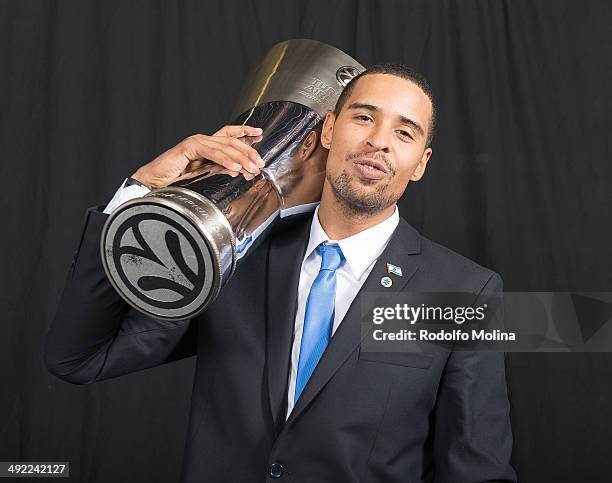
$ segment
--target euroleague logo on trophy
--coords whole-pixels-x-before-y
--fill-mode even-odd
[[[118,275],[130,291],[143,302],[159,308],[174,309],[186,306],[193,302],[201,291],[204,281],[205,269],[204,262],[196,242],[188,231],[174,220],[161,214],[149,215],[131,216],[119,227],[114,237],[113,258]]]
[[[336,72],[336,78],[338,82],[342,87],[346,87],[347,84],[355,77],[361,73],[356,67],[350,66],[344,66],[339,68]]]

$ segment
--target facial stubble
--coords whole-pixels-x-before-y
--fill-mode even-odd
[[[348,216],[366,216],[375,214],[385,209],[394,204],[397,200],[392,193],[387,193],[388,183],[381,183],[373,192],[369,193],[354,187],[354,178],[344,168],[341,173],[334,178],[330,172],[326,173],[326,177],[332,189],[334,196],[342,208]]]

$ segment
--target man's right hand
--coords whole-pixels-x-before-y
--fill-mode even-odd
[[[251,143],[261,141],[262,129],[243,125],[227,125],[211,136],[196,134],[188,137],[147,164],[140,167],[131,177],[142,183],[151,189],[166,187],[178,178],[184,172],[188,165],[205,160],[209,160],[225,167],[230,175],[235,176],[241,173],[250,178],[259,174],[264,165],[263,161],[256,150],[239,138],[246,137],[250,138]]]

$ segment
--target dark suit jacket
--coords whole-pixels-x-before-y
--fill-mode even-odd
[[[290,416],[285,423],[288,374],[301,261],[306,248],[312,214],[292,217],[247,258],[216,300],[204,314],[191,321],[170,322],[148,318],[128,306],[111,287],[102,268],[99,249],[100,232],[107,215],[90,208],[57,314],[47,334],[45,360],[50,371],[65,381],[78,384],[88,384],[197,354],[194,388],[181,482],[256,482],[277,480],[306,483],[377,482],[456,482],[515,481],[515,474],[509,463],[512,442],[503,353],[377,353],[360,351],[360,308],[357,297],[338,328]],[[402,267],[404,273],[389,290],[446,291],[491,293],[502,290],[499,275],[423,237],[401,218],[399,225],[361,290],[380,291],[380,278],[386,275],[386,260]]]

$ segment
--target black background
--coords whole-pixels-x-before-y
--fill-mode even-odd
[[[612,5],[605,1],[301,1],[92,1],[30,2],[1,0],[0,5],[0,129],[2,233],[2,257],[0,379],[0,460],[71,461],[72,481],[103,482],[177,481],[189,407],[194,360],[187,360],[87,387],[72,386],[48,375],[42,361],[42,344],[47,325],[54,312],[79,235],[86,207],[107,202],[125,176],[191,133],[212,133],[225,123],[245,74],[274,43],[291,38],[312,38],[337,46],[366,65],[383,61],[403,61],[429,76],[439,101],[439,126],[426,176],[420,183],[410,184],[400,204],[400,213],[427,236],[499,272],[508,291],[610,291],[612,283],[611,163]],[[515,441],[514,462],[521,481],[609,482],[612,450],[612,354],[509,354],[507,367]]]

